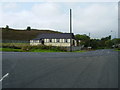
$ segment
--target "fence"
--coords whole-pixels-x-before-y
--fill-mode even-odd
[[[26,41],[16,40],[1,40],[2,43],[30,43],[30,41]]]

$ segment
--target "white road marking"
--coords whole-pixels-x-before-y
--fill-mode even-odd
[[[8,73],[4,75],[0,80],[0,82],[10,74]]]

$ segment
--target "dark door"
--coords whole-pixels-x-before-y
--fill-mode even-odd
[[[41,40],[42,45],[44,45],[44,39]]]
[[[73,40],[72,46],[75,46],[75,41]]]

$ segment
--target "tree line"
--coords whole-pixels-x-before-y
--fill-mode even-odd
[[[84,45],[84,48],[91,47],[93,48],[91,49],[99,49],[112,48],[120,48],[120,38],[117,38],[111,39],[111,35],[107,36],[108,37],[103,37],[100,39],[90,39],[90,37],[85,34],[83,35],[77,34],[76,33],[75,38],[77,41],[77,45],[79,46],[80,45]]]

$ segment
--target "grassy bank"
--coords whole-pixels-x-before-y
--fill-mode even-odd
[[[79,51],[72,51],[75,52],[87,52],[87,50],[81,50]]]
[[[55,50],[51,50],[39,49],[33,49],[28,52],[65,52],[63,51]]]
[[[9,29],[11,28],[7,29],[3,28],[1,29],[2,31],[2,39],[5,40],[23,40],[27,41],[37,37],[37,35],[44,33],[62,33],[57,31],[51,30],[43,30],[31,29],[30,31],[23,29],[25,30],[21,29],[17,30],[18,29]]]
[[[19,49],[7,48],[0,48],[0,51],[13,52],[61,52],[63,51],[50,50],[38,49],[32,49],[28,51],[23,50]]]
[[[0,48],[0,51],[4,51],[11,52],[22,52],[24,51],[20,49],[8,48]]]
[[[0,48],[0,51],[11,52],[70,52],[68,51],[63,51],[57,50],[47,49],[49,50],[45,49],[32,49],[28,51],[27,51],[20,49],[8,48]],[[72,51],[75,52],[87,52],[85,50],[81,50],[79,51]]]
[[[120,47],[119,49],[115,49],[115,51],[120,51]]]
[[[1,46],[0,51],[5,51],[18,52],[70,52],[66,50],[68,49],[64,47],[52,46],[46,46],[44,45],[32,46],[28,43],[2,43]],[[86,52],[86,50],[81,50],[79,51],[72,51],[75,52]]]

